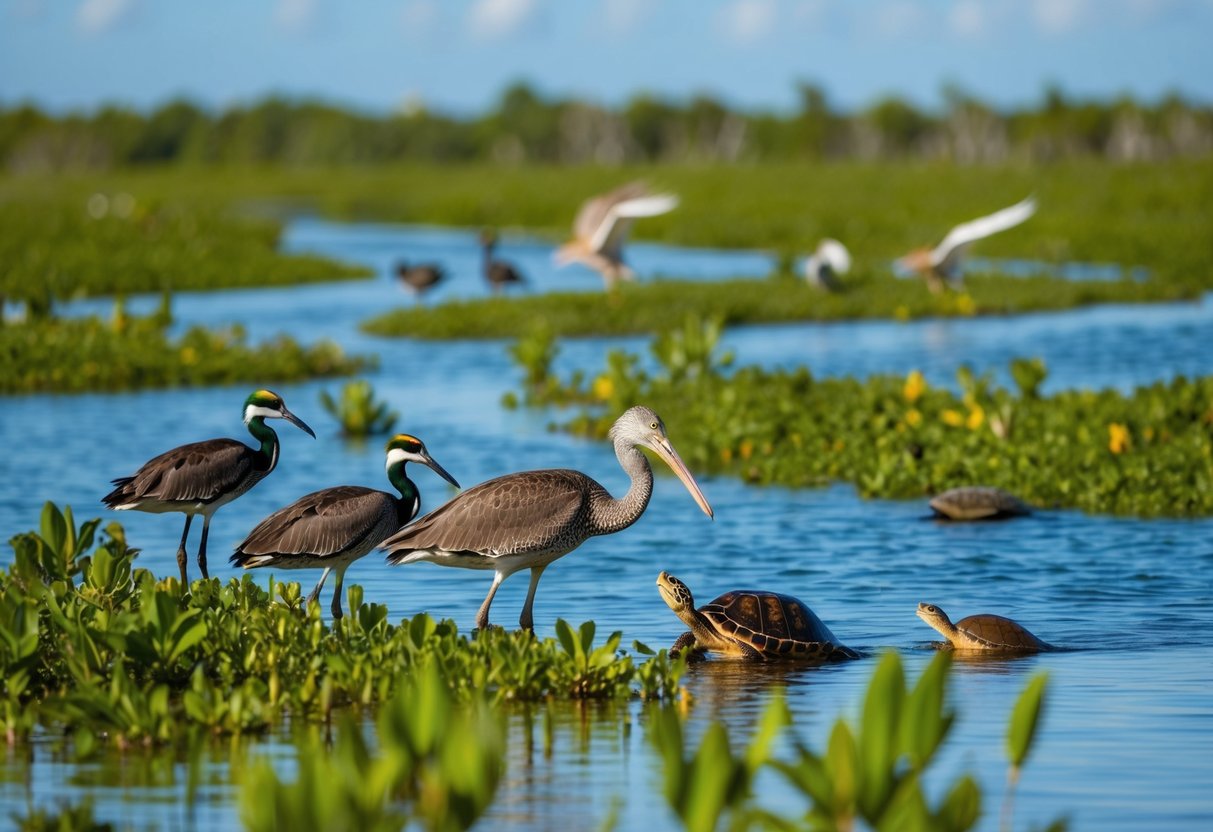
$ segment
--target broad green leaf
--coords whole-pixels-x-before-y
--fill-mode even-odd
[[[1020,768],[1029,754],[1037,732],[1042,714],[1048,681],[1048,673],[1039,673],[1030,680],[1014,706],[1007,734],[1007,747],[1012,766],[1016,768]]]

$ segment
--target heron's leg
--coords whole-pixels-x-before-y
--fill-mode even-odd
[[[504,572],[496,571],[493,582],[478,612],[476,620],[476,627],[481,630],[487,629],[489,625],[489,611],[492,601],[499,586],[506,576]]]
[[[538,583],[543,572],[546,568],[546,564],[541,566],[532,567],[529,588],[519,621],[521,629],[533,631],[533,620],[532,609]]]
[[[201,573],[202,579],[209,579],[206,556],[206,549],[209,532],[209,524],[211,520],[211,515],[207,513],[204,517],[204,523],[202,531],[199,551],[198,556],[198,563]]]
[[[325,567],[318,582],[308,597],[306,603],[310,604],[318,599],[319,595],[328,576],[332,570],[332,567]]]
[[[345,564],[337,568],[333,596],[331,604],[331,610],[334,621],[343,618],[342,601],[344,573],[349,564]]]
[[[182,586],[188,586],[187,566],[188,560],[186,545],[188,535],[192,521],[193,514],[186,514],[186,519],[184,528],[177,553],[177,561],[179,566],[181,577]]]

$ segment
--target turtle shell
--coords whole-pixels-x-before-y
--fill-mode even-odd
[[[1030,514],[1030,508],[1015,496],[999,488],[978,486],[969,486],[951,489],[936,496],[928,503],[937,516],[960,521],[968,520],[997,519]]]
[[[852,658],[857,655],[842,645],[825,624],[802,602],[794,597],[766,591],[734,590],[724,594],[698,609],[722,636],[749,646],[765,658],[830,659],[835,653]]]
[[[956,628],[972,639],[990,648],[997,649],[1043,650],[1049,647],[1021,625],[1011,619],[991,614],[979,614],[964,618],[955,624]]]

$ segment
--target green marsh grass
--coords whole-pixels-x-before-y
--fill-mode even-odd
[[[1175,379],[1137,388],[1133,393],[1079,390],[1041,396],[1038,388],[1048,370],[1039,362],[1020,360],[1011,365],[1016,389],[1004,389],[964,366],[957,374],[962,393],[930,387],[920,375],[816,379],[809,369],[767,370],[751,366],[725,372],[722,360],[712,358],[713,323],[699,323],[703,368],[690,377],[680,365],[670,365],[668,345],[654,351],[662,369],[651,376],[639,368],[638,356],[612,350],[601,373],[529,389],[529,404],[581,402],[580,411],[564,424],[572,432],[601,438],[621,411],[640,400],[665,415],[687,463],[697,471],[734,475],[752,483],[802,487],[849,481],[865,497],[922,498],[961,485],[999,486],[1042,508],[1064,507],[1117,515],[1194,517],[1213,515],[1213,376]]]

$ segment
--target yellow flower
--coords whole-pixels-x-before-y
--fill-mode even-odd
[[[1109,442],[1108,446],[1110,451],[1115,454],[1120,454],[1129,448],[1131,439],[1129,429],[1125,425],[1118,423],[1112,423],[1108,425]]]
[[[984,409],[979,405],[975,405],[970,411],[966,422],[967,426],[970,430],[976,430],[981,427],[985,420],[985,416]]]
[[[946,409],[941,414],[942,421],[946,424],[953,427],[959,427],[964,424],[964,417],[960,412],[953,409]]]
[[[743,460],[748,460],[751,458],[753,450],[753,442],[748,439],[744,439],[740,444],[738,450],[738,456]]]
[[[592,392],[594,397],[601,401],[609,401],[614,391],[614,385],[612,380],[606,375],[600,375],[593,381]]]
[[[903,393],[907,402],[913,403],[918,400],[926,389],[927,385],[923,374],[917,370],[913,370],[907,375],[903,389]]]
[[[916,409],[910,409],[905,415],[905,422],[912,427],[916,427],[920,425],[922,421],[922,414]]]

